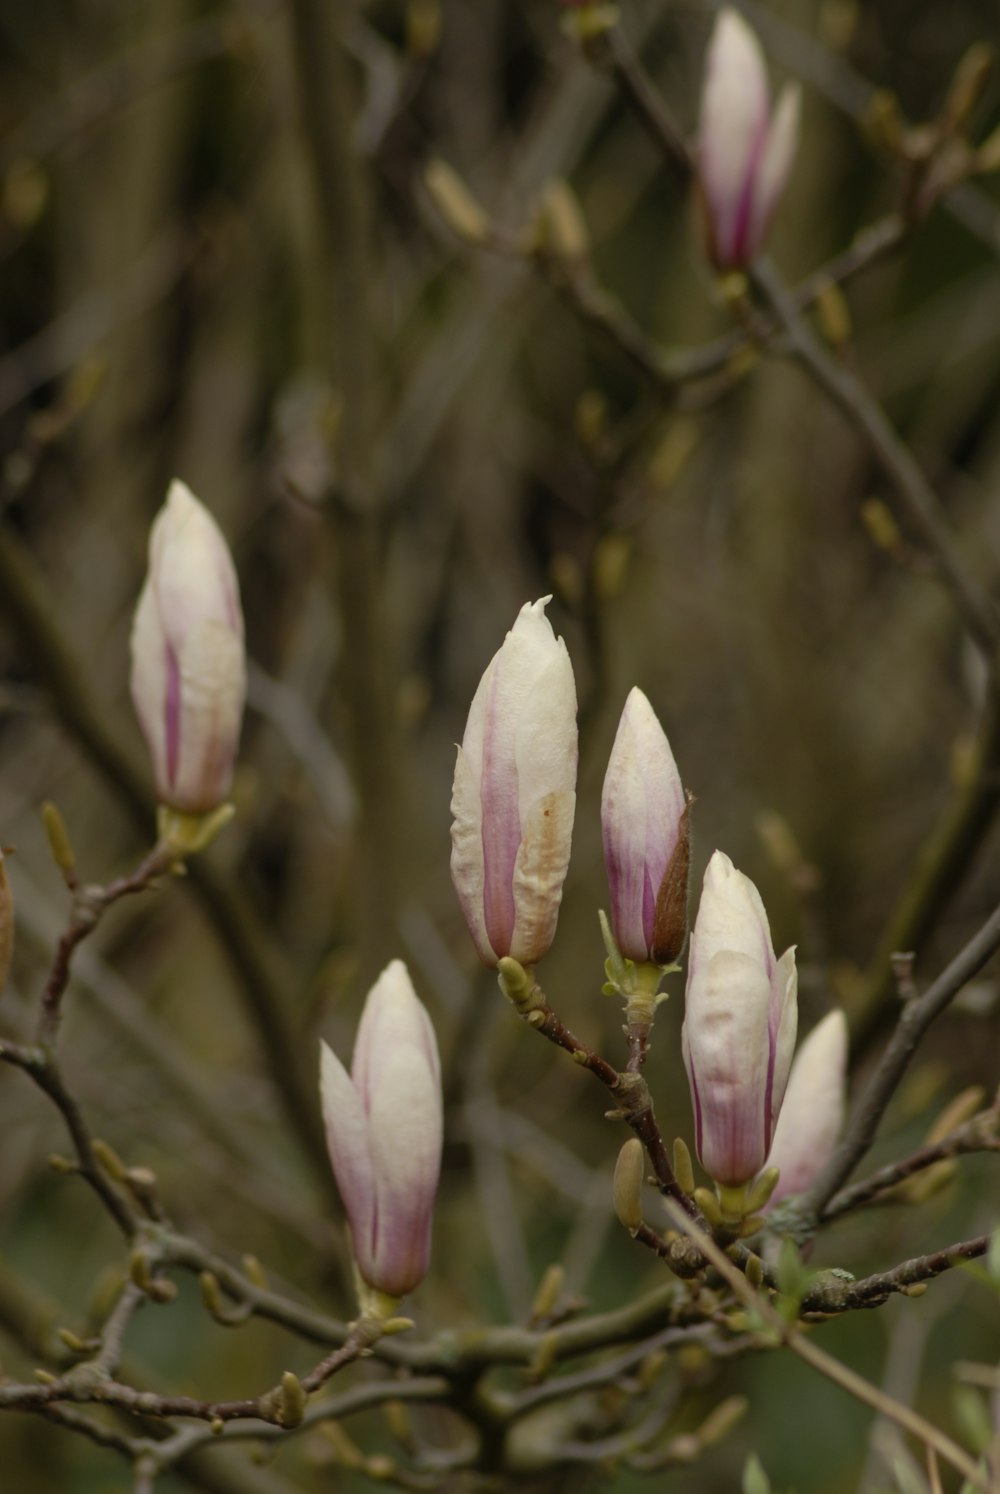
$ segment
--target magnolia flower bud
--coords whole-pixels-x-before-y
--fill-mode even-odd
[[[741,269],[759,254],[791,170],[799,138],[800,90],[796,84],[786,85],[772,114],[765,59],[755,33],[734,9],[724,8],[718,16],[708,48],[702,97],[698,152],[698,171],[710,255],[719,270]]]
[[[572,668],[564,641],[556,638],[544,612],[548,597],[523,607],[502,646],[487,667],[474,697],[456,764],[452,801],[452,877],[470,933],[483,962],[492,968],[506,955],[529,967],[545,954],[553,940],[571,847],[577,761],[576,694]]]
[[[737,1187],[753,1179],[767,1159],[791,1063],[797,1024],[797,980],[793,946],[778,961],[774,954],[766,914],[757,889],[721,851],[714,852],[705,874],[702,896],[690,942],[682,1048],[692,1094],[698,1154],[708,1174],[722,1186]]]
[[[442,1143],[442,1102],[439,1058],[433,1027],[401,960],[388,965],[368,994],[357,1033],[350,1076],[327,1044],[321,1043],[321,1100],[330,1159],[348,1218],[357,1268],[365,1282],[377,1291],[397,1299],[415,1288],[425,1276],[429,1262],[433,1207],[438,1181]]]
[[[604,853],[610,892],[611,924],[620,953],[637,962],[672,963],[680,954],[685,940],[689,850],[688,816],[684,792],[669,743],[644,693],[633,687],[623,710],[604,781],[601,809]]]
[[[224,802],[229,790],[242,719],[246,682],[242,616],[237,579],[230,553],[214,519],[183,483],[175,480],[149,534],[149,569],[133,622],[131,687],[135,708],[149,748],[160,802],[184,814],[204,815]]]
[[[780,1170],[780,1177],[769,1203],[769,1208],[782,1199],[805,1191],[830,1159],[844,1123],[848,1034],[845,1014],[838,1009],[829,1013],[813,1030],[801,1046],[793,1062],[767,1162]]]

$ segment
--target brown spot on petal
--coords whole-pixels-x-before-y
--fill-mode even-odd
[[[678,839],[657,894],[650,955],[657,964],[664,965],[676,963],[686,943],[688,919],[687,915],[690,860],[690,832],[689,813],[693,797],[689,796],[678,826]]]
[[[515,924],[510,953],[523,964],[534,964],[545,954],[554,937],[561,895],[569,860],[576,794],[554,791],[542,796],[531,806],[522,829],[522,840],[516,860],[513,883]]]

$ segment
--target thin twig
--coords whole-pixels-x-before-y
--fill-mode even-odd
[[[156,879],[168,870],[174,858],[165,844],[157,844],[132,873],[116,879],[105,886],[87,885],[77,887],[74,894],[70,920],[58,944],[42,999],[35,1041],[43,1049],[53,1046],[57,1038],[62,1012],[62,1002],[69,980],[73,956],[80,943],[94,931],[108,908],[121,899],[149,889]]]
[[[49,690],[58,717],[145,836],[153,820],[155,805],[147,778],[98,703],[86,688],[87,674],[57,622],[60,612],[31,556],[6,528],[0,528],[0,608],[10,620],[19,642],[39,681]],[[264,933],[263,925],[233,886],[204,855],[191,860],[186,881],[196,889],[212,926],[239,979],[237,985],[262,1054],[292,1126],[315,1165],[316,1175],[332,1195],[335,1191],[318,1114],[314,1085],[307,1083],[288,1014],[288,992],[294,988],[293,979]]]
[[[134,1315],[148,1300],[146,1293],[131,1281],[127,1281],[111,1313],[105,1322],[101,1335],[101,1344],[97,1356],[88,1363],[98,1375],[112,1377],[118,1372],[122,1358],[125,1334]]]
[[[735,1296],[753,1313],[798,1357],[860,1401],[891,1420],[937,1452],[984,1494],[993,1494],[985,1476],[965,1451],[942,1431],[906,1406],[899,1403],[823,1350],[784,1318],[771,1303],[755,1290],[710,1236],[669,1198],[665,1205],[674,1224],[691,1237],[731,1288]]]
[[[692,158],[680,129],[629,43],[620,26],[614,25],[584,42],[585,55],[597,66],[611,75],[617,83],[623,96],[664,158],[669,168],[680,181],[686,183],[693,170]]]
[[[765,260],[759,260],[751,272],[750,279],[788,337],[791,352],[865,439],[949,584],[967,628],[992,664],[1000,629],[1000,618],[994,605],[968,567],[938,499],[909,450],[892,427],[881,408],[854,373],[830,353],[804,320],[773,267]]]
[[[803,1197],[801,1204],[804,1216],[810,1220],[823,1218],[826,1205],[845,1182],[874,1140],[880,1121],[921,1038],[933,1021],[949,1004],[961,989],[983,966],[1000,946],[1000,911],[999,907],[925,993],[907,1003],[901,1013],[894,1033],[834,1155]]]
[[[643,1144],[651,1162],[661,1193],[676,1200],[686,1210],[696,1215],[697,1209],[678,1184],[666,1146],[656,1120],[651,1094],[645,1080],[637,1070],[620,1072],[601,1055],[577,1038],[549,1005],[543,991],[515,961],[505,960],[500,963],[500,986],[524,1021],[555,1045],[570,1053],[575,1061],[595,1075],[614,1098],[616,1109],[608,1115],[624,1120]]]
[[[806,1317],[814,1314],[827,1315],[880,1306],[894,1294],[905,1293],[911,1288],[918,1287],[962,1263],[983,1256],[990,1247],[990,1235],[981,1235],[924,1255],[907,1260],[888,1271],[874,1274],[856,1281],[845,1281],[824,1272],[823,1280],[807,1288],[800,1305],[800,1313]]]
[[[136,1232],[136,1220],[132,1209],[112,1183],[96,1159],[90,1134],[77,1103],[66,1088],[54,1056],[50,1050],[25,1047],[0,1038],[0,1060],[22,1069],[54,1103],[62,1115],[76,1151],[78,1172],[92,1188],[125,1236],[130,1239]]]
[[[1000,1151],[1000,1110],[994,1107],[981,1113],[937,1143],[925,1146],[906,1157],[886,1165],[854,1185],[842,1189],[832,1197],[823,1210],[823,1219],[827,1221],[840,1217],[880,1198],[889,1189],[942,1161],[962,1155],[990,1151]]]
[[[1000,802],[1000,665],[994,665],[987,680],[987,693],[971,759],[952,795],[935,820],[912,858],[912,872],[887,921],[851,1015],[852,1047],[862,1053],[881,1032],[894,1009],[895,985],[891,956],[898,951],[920,950],[952,894],[968,871],[992,827]]]

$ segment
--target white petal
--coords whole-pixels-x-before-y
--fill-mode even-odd
[[[687,1066],[696,1079],[700,1127],[699,1152],[704,1167],[718,1183],[737,1184],[750,1180],[764,1164],[768,1142],[765,1115],[766,1086],[770,1052],[767,1027],[770,982],[758,962],[741,953],[721,951],[700,965],[687,990],[684,1035]]]
[[[170,803],[179,810],[195,813],[207,812],[225,800],[229,791],[242,720],[246,689],[245,661],[242,641],[225,622],[200,621],[189,629],[179,651],[180,699],[179,759],[176,780],[170,795]]]
[[[729,857],[719,850],[713,854],[706,870],[692,941],[697,942],[700,958],[707,958],[721,950],[739,951],[759,962],[769,976],[775,965],[767,917],[760,895],[752,881],[734,867]]]
[[[577,700],[572,666],[563,640],[559,639],[534,672],[530,689],[515,720],[514,748],[517,776],[517,795],[522,819],[541,794],[575,792],[577,771],[578,739],[576,722]]]
[[[483,675],[473,701],[456,767],[452,804],[452,875],[470,932],[483,961],[495,966],[498,956],[512,952],[517,927],[537,929],[549,922],[555,869],[553,836],[543,834],[541,846],[521,855],[526,823],[545,833],[537,805],[555,795],[564,809],[573,794],[576,771],[575,685],[565,645],[555,637],[544,610],[549,597],[523,607],[502,646]],[[544,907],[517,907],[514,882],[530,900],[540,864],[544,870]],[[564,815],[559,815],[559,846],[563,844]]]
[[[769,110],[769,92],[765,59],[755,33],[735,10],[725,7],[718,16],[708,47],[699,132],[699,168],[708,208],[721,258],[730,258],[738,232],[738,221],[766,132]]]
[[[771,1133],[781,1107],[795,1048],[798,1020],[797,991],[797,974],[794,945],[783,954],[776,967],[772,987],[772,1014],[777,1011],[771,1105]]]
[[[804,1191],[823,1168],[833,1152],[843,1127],[845,1108],[845,1084],[848,1044],[847,1023],[842,1011],[836,1010],[827,1015],[813,1030],[803,1043],[793,1064],[767,1165],[780,1168],[780,1180],[770,1200],[771,1206],[784,1198]]]
[[[136,713],[150,752],[158,794],[162,798],[169,793],[166,742],[167,642],[161,623],[151,580],[147,575],[134,616],[130,639],[131,659],[130,687]]]
[[[647,883],[653,907],[676,844],[685,804],[683,788],[667,738],[645,694],[633,687],[626,702],[608,764],[602,796],[602,829],[606,864],[611,892],[612,921],[619,947],[627,957],[638,960],[649,959],[649,941],[652,935],[651,918],[646,919]]]
[[[765,146],[758,164],[754,185],[751,218],[751,238],[756,248],[760,248],[767,234],[771,220],[786,186],[798,148],[800,128],[801,90],[797,84],[788,84],[783,89],[771,121]]]
[[[374,1268],[373,1232],[375,1195],[368,1127],[359,1097],[343,1065],[326,1043],[321,1041],[321,1103],[328,1149],[334,1173],[350,1224],[355,1257],[362,1274],[368,1281]]]
[[[402,1296],[417,1285],[427,1270],[431,1218],[439,1173],[442,1138],[442,1108],[440,1082],[427,1063],[424,1053],[398,1045],[394,1046],[381,1068],[370,1111],[370,1130],[376,1193],[375,1285],[392,1296]]]
[[[602,791],[601,812],[604,853],[610,893],[612,925],[618,945],[624,955],[634,960],[648,959],[648,947],[643,918],[647,846],[647,797],[632,701],[633,690],[623,712],[609,759]]]
[[[352,1061],[351,1078],[365,1111],[370,1111],[374,1092],[382,1082],[381,1070],[397,1049],[421,1055],[434,1081],[440,1082],[440,1068],[435,1035],[428,1014],[416,994],[405,963],[397,959],[390,962],[368,993],[359,1024]]]
[[[151,539],[151,566],[164,629],[173,647],[178,651],[190,626],[199,621],[212,620],[228,625],[242,641],[243,623],[239,602],[238,584],[229,549],[213,517],[184,484],[175,480],[169,489],[167,501],[154,523]]]
[[[469,931],[480,957],[487,965],[496,966],[497,956],[490,943],[484,916],[484,855],[482,833],[482,811],[479,780],[465,747],[460,747],[457,754],[451,803],[452,823],[451,875]]]

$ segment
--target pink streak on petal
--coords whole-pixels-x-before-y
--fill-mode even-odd
[[[734,267],[742,266],[754,258],[759,248],[759,243],[755,242],[753,232],[755,199],[761,160],[768,136],[769,122],[766,114],[758,123],[739,198],[731,222],[728,226],[729,242],[721,247],[725,263]]]
[[[656,901],[659,888],[654,888],[647,862],[644,873],[642,920],[644,940],[648,950],[653,940],[655,917]]]
[[[481,786],[483,851],[484,855],[484,917],[490,944],[499,957],[510,952],[515,922],[513,879],[521,832],[518,805],[518,781],[512,734],[507,723],[498,719],[497,702],[501,669],[498,664],[490,681],[483,740],[483,757]]]
[[[171,786],[176,786],[180,752],[181,686],[179,664],[175,651],[168,645],[166,650],[167,662],[167,682],[164,709],[167,770],[168,780]]]

